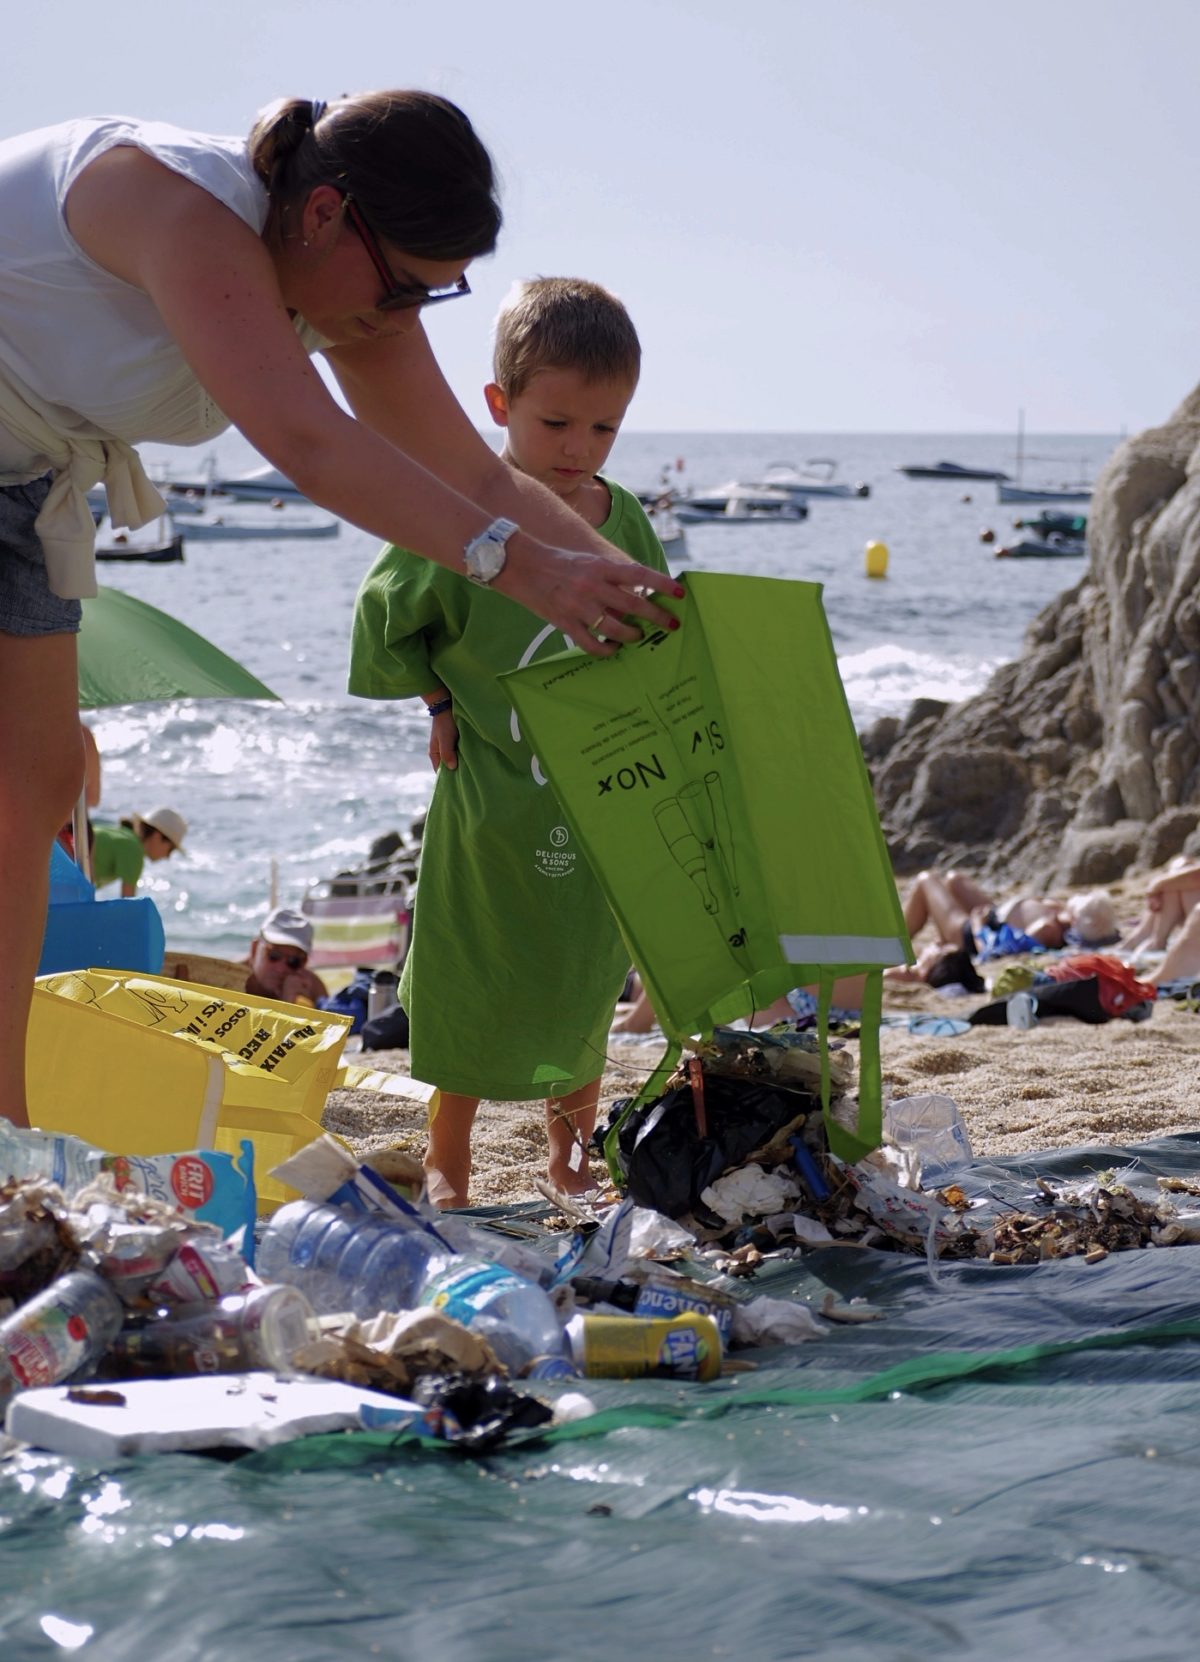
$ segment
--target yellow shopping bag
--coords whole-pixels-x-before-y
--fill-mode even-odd
[[[321,1134],[320,1116],[336,1077],[351,1018],[135,972],[87,969],[37,979],[27,1041],[27,1071],[31,1122],[42,1129],[69,1132],[116,1153],[151,1154],[210,1147],[237,1154],[243,1137],[253,1141],[260,1211],[270,1211],[294,1192],[265,1174],[275,1165]]]

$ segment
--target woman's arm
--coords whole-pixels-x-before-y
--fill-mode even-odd
[[[386,541],[400,543],[461,573],[465,546],[496,514],[491,502],[475,502],[336,405],[296,338],[269,251],[257,235],[216,199],[139,151],[123,146],[98,157],[72,186],[68,206],[70,229],[91,259],[147,292],[204,388],[251,443],[315,502]],[[673,582],[608,554],[590,553],[593,537],[580,523],[570,526],[572,551],[548,544],[542,533],[560,534],[559,517],[544,506],[533,511],[535,527],[510,538],[508,562],[494,587],[531,608],[598,656],[609,652],[588,634],[598,616],[608,614],[604,632],[616,640],[637,638],[638,631],[619,622],[629,612],[665,628],[673,621],[634,588],[674,589]],[[369,345],[385,349],[377,382],[388,386],[387,398],[407,411],[406,432],[428,417],[420,402],[431,386],[427,369],[410,384],[406,373],[422,356],[397,350],[398,337],[381,336]],[[469,469],[462,411],[445,439],[450,469],[466,482]],[[483,457],[477,474],[482,488],[497,489],[504,469]],[[536,492],[499,490],[494,500],[536,504]],[[435,405],[435,422],[448,419],[444,399]],[[443,436],[437,427],[430,449],[440,451]]]

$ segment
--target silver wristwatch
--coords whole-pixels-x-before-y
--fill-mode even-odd
[[[490,585],[501,573],[506,561],[506,545],[508,540],[519,528],[516,522],[503,518],[497,518],[465,546],[464,555],[466,573],[470,580],[482,586]]]

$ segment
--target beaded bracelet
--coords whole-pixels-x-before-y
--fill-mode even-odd
[[[452,697],[448,697],[431,704],[427,704],[427,713],[432,718],[451,710],[453,702]]]

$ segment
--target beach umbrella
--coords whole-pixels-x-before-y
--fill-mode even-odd
[[[279,697],[234,659],[176,618],[119,590],[101,586],[94,598],[85,599],[78,643],[79,706],[87,710],[132,703],[165,701],[180,698],[230,698],[280,701]]]

